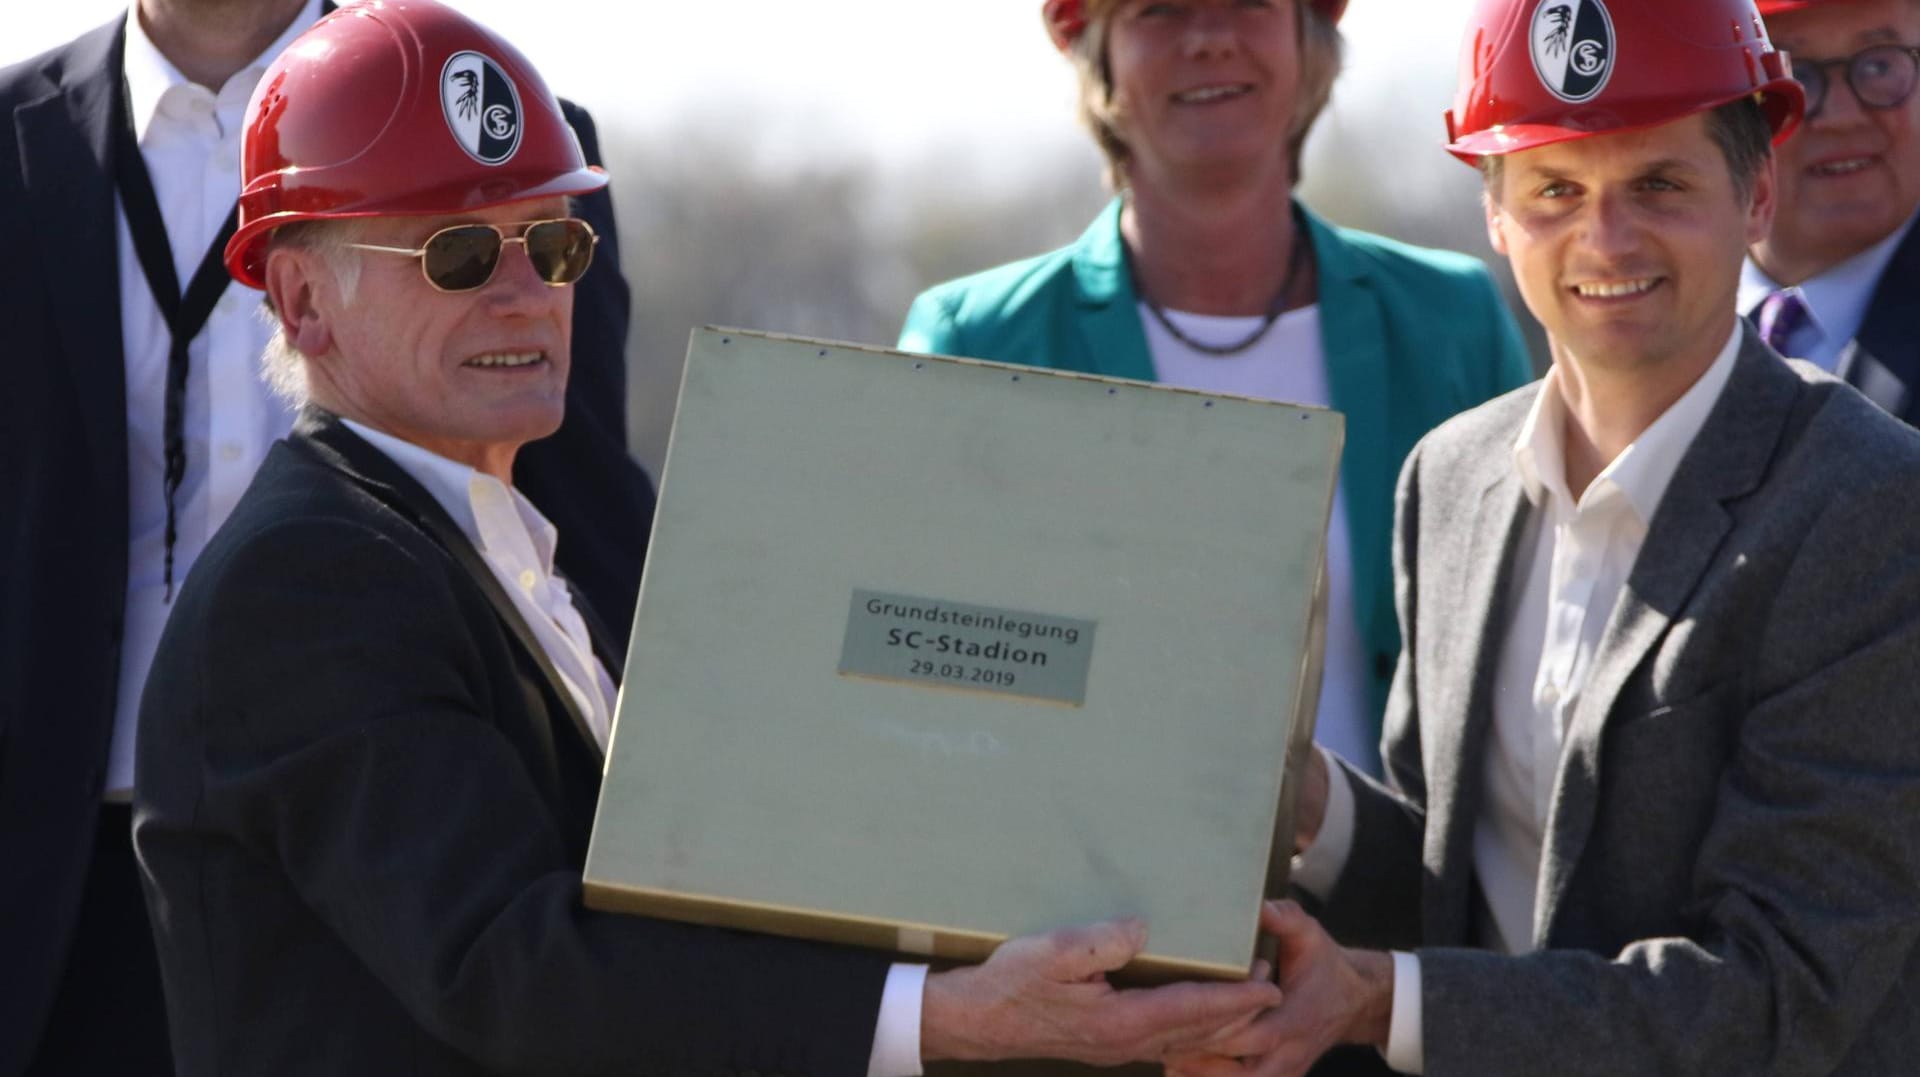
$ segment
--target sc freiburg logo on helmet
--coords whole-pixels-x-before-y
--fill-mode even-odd
[[[1615,38],[1612,20],[1601,0],[1539,0],[1530,27],[1530,53],[1535,70],[1547,90],[1562,101],[1576,104],[1592,99],[1605,87],[1615,64]]]
[[[440,86],[444,116],[454,137],[468,155],[485,165],[500,165],[511,159],[521,143],[523,113],[517,89],[498,64],[478,52],[464,51],[451,56],[443,67]]]

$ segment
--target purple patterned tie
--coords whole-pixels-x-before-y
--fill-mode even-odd
[[[1809,311],[1798,289],[1783,289],[1769,294],[1757,308],[1757,329],[1763,340],[1780,355],[1789,355],[1788,342],[1791,336],[1806,323]]]

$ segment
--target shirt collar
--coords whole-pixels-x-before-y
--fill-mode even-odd
[[[1563,434],[1565,420],[1564,407],[1558,388],[1559,369],[1557,364],[1549,367],[1512,447],[1513,465],[1529,501],[1538,508],[1550,493],[1560,500],[1568,497],[1564,479]]]
[[[1858,335],[1878,282],[1898,248],[1913,227],[1919,210],[1898,228],[1872,246],[1800,284],[1797,289],[1806,308],[1811,325],[1822,340],[1837,337],[1848,341]],[[1749,257],[1744,263],[1736,299],[1740,312],[1753,318],[1759,306],[1769,294],[1782,288]]]
[[[520,560],[531,557],[546,574],[551,574],[554,549],[557,544],[557,529],[517,490],[494,477],[352,419],[341,418],[341,423],[386,455],[426,489],[482,554],[501,554]]]
[[[1643,523],[1649,523],[1685,452],[1700,431],[1729,380],[1743,340],[1743,324],[1736,318],[1732,331],[1716,358],[1694,384],[1600,472],[1581,499],[1582,506],[1616,491],[1625,497]],[[1513,445],[1513,462],[1529,501],[1538,508],[1550,494],[1557,500],[1572,502],[1566,482],[1563,450],[1566,413],[1559,386],[1559,367],[1549,370]]]
[[[142,143],[165,94],[174,87],[193,84],[160,51],[147,34],[138,15],[138,3],[132,3],[127,11],[123,67],[135,140]],[[301,11],[269,46],[217,89],[220,96],[249,97],[269,63],[318,20],[321,0],[307,0]]]

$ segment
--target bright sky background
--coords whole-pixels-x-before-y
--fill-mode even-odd
[[[1074,78],[1043,32],[1039,0],[732,0],[722,3],[657,0],[450,0],[526,52],[556,92],[589,108],[597,120],[603,151],[618,170],[646,166],[622,150],[654,152],[693,130],[720,167],[752,166],[762,181],[815,172],[874,176],[863,210],[877,220],[915,211],[923,196],[978,195],[985,204],[1078,191],[1097,201],[1098,151],[1073,119]],[[1441,150],[1459,40],[1474,0],[1352,0],[1343,24],[1348,64],[1309,145],[1303,196],[1333,220],[1419,243],[1487,253],[1478,223],[1478,179]],[[0,66],[23,60],[124,14],[128,0],[0,0]],[[678,348],[653,342],[633,366],[635,445],[643,460],[660,463],[677,375]],[[678,160],[674,176],[703,163]],[[1078,232],[1077,219],[1054,238]]]
[[[652,130],[692,121],[723,125],[744,115],[759,115],[779,138],[764,151],[782,160],[823,152],[859,152],[883,161],[909,161],[961,147],[981,147],[990,169],[1017,173],[1027,150],[1082,137],[1071,123],[1072,79],[1041,30],[1038,0],[736,0],[729,3],[670,3],[653,0],[455,0],[458,6],[519,45],[558,92],[588,106],[605,130]],[[1351,122],[1382,109],[1404,125],[1418,117],[1437,146],[1458,41],[1471,0],[1354,0],[1342,26],[1349,41],[1349,67],[1335,96],[1334,118]],[[0,66],[27,58],[124,12],[127,0],[0,0]]]

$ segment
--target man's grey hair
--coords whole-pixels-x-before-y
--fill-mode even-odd
[[[359,254],[348,245],[357,241],[364,231],[357,220],[304,221],[277,229],[269,240],[268,252],[278,249],[302,249],[319,255],[331,271],[343,301],[350,303],[357,289],[361,266]],[[272,332],[261,356],[261,376],[273,394],[294,409],[303,408],[309,399],[308,358],[297,349],[288,337],[270,296],[265,296],[259,312],[260,317],[272,327]]]
[[[1078,111],[1081,122],[1092,133],[1106,160],[1106,177],[1109,187],[1117,191],[1126,187],[1125,166],[1132,154],[1120,132],[1122,111],[1115,101],[1108,52],[1113,13],[1121,0],[1089,0],[1086,6],[1088,20],[1085,29],[1067,52],[1078,75]],[[1335,23],[1311,0],[1294,0],[1298,20],[1299,74],[1294,120],[1287,139],[1293,180],[1297,185],[1302,175],[1302,149],[1310,131],[1326,105],[1343,64],[1344,41]]]
[[[1736,196],[1743,204],[1752,197],[1759,175],[1772,153],[1772,131],[1763,107],[1751,96],[1744,96],[1733,101],[1716,107],[1708,115],[1708,133],[1726,161]],[[1477,163],[1483,178],[1485,196],[1489,202],[1497,204],[1504,170],[1504,156],[1487,155],[1479,158]]]

